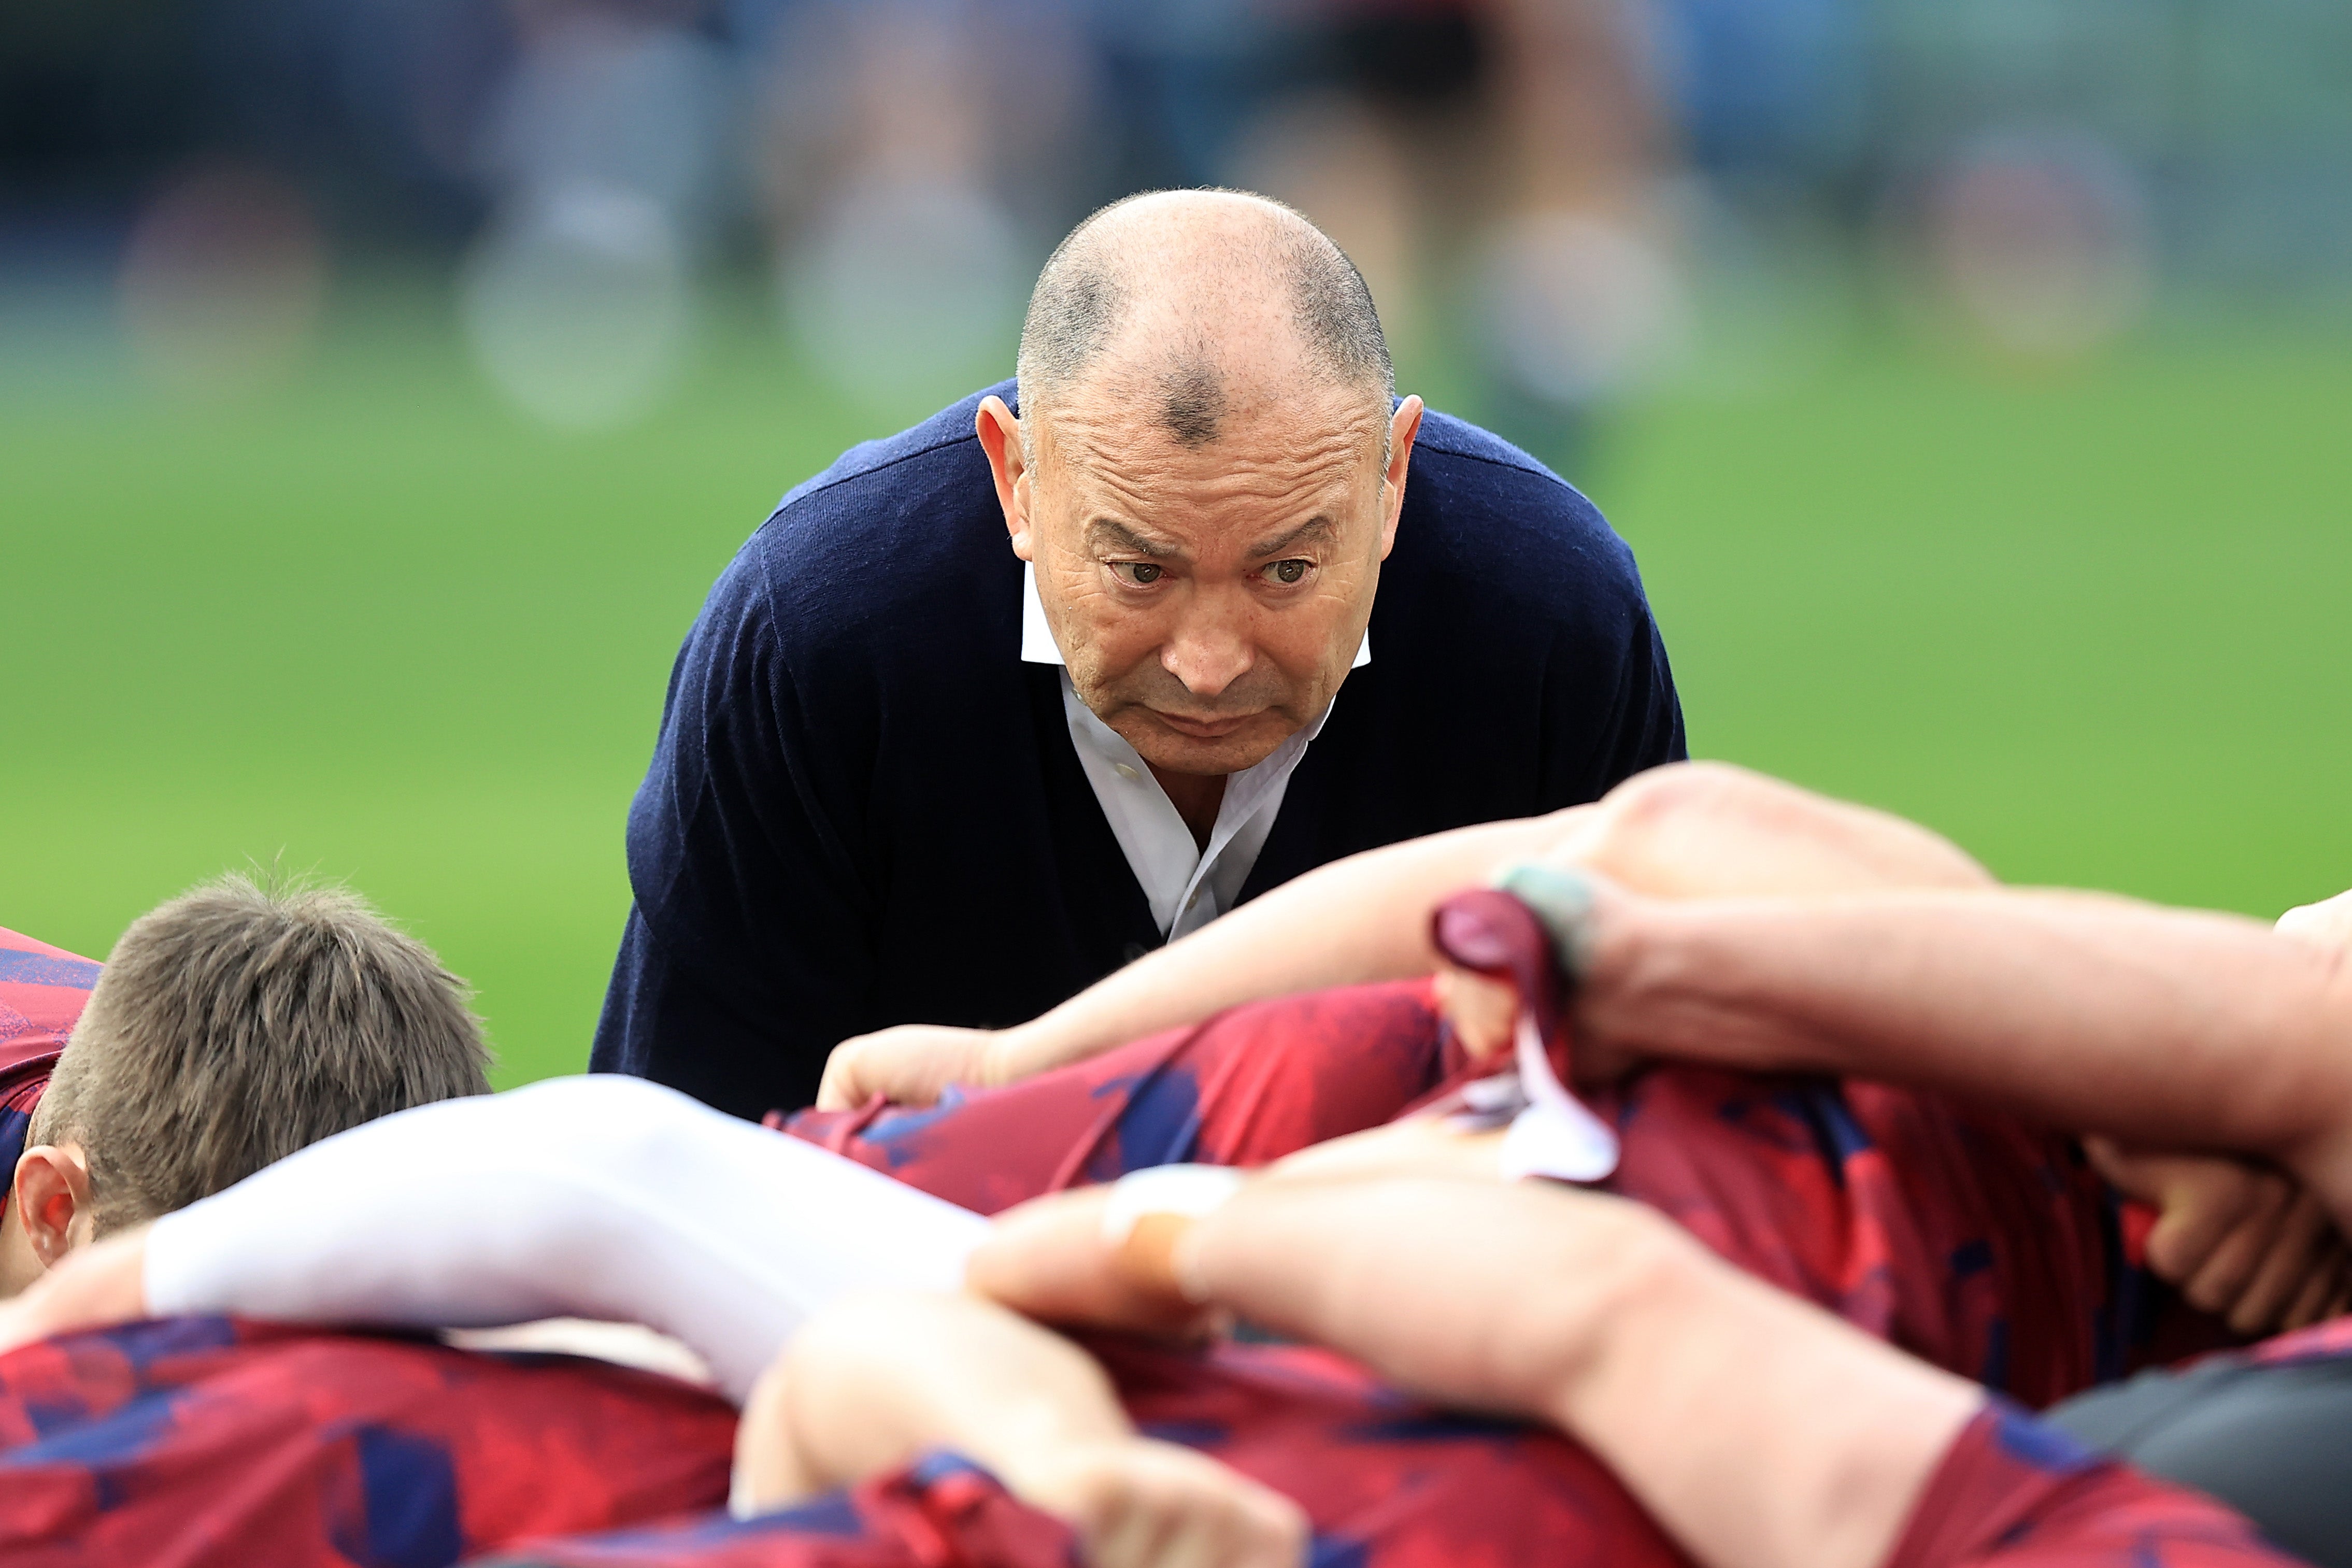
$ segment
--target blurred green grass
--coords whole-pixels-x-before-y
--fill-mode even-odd
[[[293,389],[226,408],[173,406],[105,389],[0,403],[0,588],[7,606],[8,764],[0,785],[0,923],[97,955],[136,912],[210,873],[255,859],[348,879],[435,946],[476,985],[510,1084],[582,1064],[626,901],[623,816],[650,746],[671,657],[710,579],[781,491],[886,422],[835,404],[796,374],[765,331],[721,320],[688,391],[647,425],[593,440],[537,432],[500,407],[467,367],[437,304],[391,293],[340,319],[316,367]],[[1670,392],[1614,420],[1577,474],[1640,552],[1683,687],[1694,747],[1921,817],[2017,879],[2082,884],[2264,914],[2352,883],[2352,357],[2339,337],[2257,328],[2172,336],[2071,375],[2020,381],[1892,341],[1858,336],[1792,384],[1733,398]]]

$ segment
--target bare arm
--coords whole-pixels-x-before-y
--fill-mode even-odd
[[[1706,1568],[1874,1568],[1889,1554],[1916,1497],[1982,1398],[1973,1386],[1927,1367],[1724,1265],[1663,1218],[1617,1200],[1551,1186],[1408,1178],[1363,1181],[1259,1180],[1183,1231],[1173,1244],[1174,1273],[1190,1299],[1357,1356],[1396,1382],[1442,1402],[1553,1422],[1588,1445]],[[1103,1247],[1100,1194],[1067,1194],[1012,1211],[971,1261],[972,1284],[1014,1302],[1067,1311],[1087,1302],[1077,1253]]]
[[[1578,995],[1578,1023],[1597,1043],[1747,1068],[1794,1068],[1887,1079],[1995,1100],[2052,1122],[2164,1147],[2249,1152],[2286,1163],[2327,1200],[2340,1222],[2352,1215],[2352,974],[2344,953],[2274,932],[2252,921],[2084,895],[2020,891],[1891,893],[1815,900],[1738,900],[1675,904],[1619,892],[1595,906],[1592,958]]]
[[[1098,1568],[1216,1563],[1244,1568],[1288,1568],[1301,1560],[1307,1537],[1305,1516],[1288,1500],[1196,1451],[1138,1436],[1100,1368],[1072,1343],[992,1304],[956,1296],[886,1292],[849,1299],[814,1318],[753,1392],[738,1437],[735,1508],[762,1512],[819,1489],[857,1482],[934,1449],[950,1449],[989,1468],[1014,1496],[1072,1524]]]
[[[1399,978],[1429,972],[1436,960],[1426,935],[1430,912],[1444,897],[1508,864],[1548,852],[1593,809],[1581,806],[1549,816],[1483,825],[1358,854],[1311,871],[1113,973],[1030,1023],[997,1032],[908,1026],[845,1041],[829,1059],[817,1104],[822,1109],[850,1109],[877,1091],[902,1102],[926,1103],[950,1082],[1001,1085],[1161,1030],[1194,1023],[1233,1005],[1297,990]]]
[[[1097,1053],[1150,1033],[1199,1022],[1229,1005],[1303,990],[1428,973],[1437,960],[1427,941],[1430,913],[1442,900],[1523,859],[1548,858],[1591,866],[1625,885],[1673,899],[1769,891],[1808,893],[1885,888],[1990,886],[1990,876],[1948,840],[1896,816],[1835,801],[1728,764],[1700,763],[1657,768],[1622,784],[1601,802],[1541,816],[1474,826],[1358,854],[1306,874],[1109,976],[1032,1023],[998,1032],[910,1026],[858,1037],[835,1047],[817,1103],[825,1110],[854,1107],[877,1091],[900,1102],[927,1103],[949,1082],[1000,1084]]]

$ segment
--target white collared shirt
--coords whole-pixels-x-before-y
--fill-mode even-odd
[[[1227,776],[1222,804],[1205,851],[1200,847],[1174,805],[1135,749],[1079,700],[1038,597],[1034,564],[1024,563],[1022,660],[1060,667],[1064,707],[1076,754],[1165,939],[1173,941],[1232,909],[1274,825],[1292,773],[1329,716],[1329,709],[1255,765]],[[1368,631],[1349,668],[1361,668],[1370,660]]]

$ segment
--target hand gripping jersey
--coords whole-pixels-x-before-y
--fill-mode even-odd
[[[2200,1332],[2153,1279],[2126,1263],[2114,1194],[2085,1167],[2071,1140],[1929,1095],[1818,1077],[1769,1077],[1672,1066],[1651,1068],[1587,1100],[1618,1138],[1616,1169],[1594,1185],[1663,1210],[1732,1262],[1945,1369],[2038,1407],[2126,1370],[2158,1327],[2196,1347]],[[936,1107],[799,1114],[789,1130],[960,1205],[989,1214],[1036,1194],[1172,1162],[1253,1165],[1429,1105],[1443,1109],[1495,1067],[1470,1061],[1444,1025],[1426,981],[1338,989],[1252,1004],[1001,1089],[950,1094]],[[1491,944],[1472,966],[1511,974],[1538,1003],[1542,1049],[1559,1080],[1571,1081],[1568,1036],[1549,978],[1549,939],[1516,899],[1480,891],[1440,911],[1440,940],[1458,949],[1473,914]]]
[[[0,1193],[5,1192],[25,1146],[32,1114],[58,1057],[97,981],[100,964],[0,927]]]
[[[34,1347],[0,1361],[0,1561],[103,1563],[441,1563],[485,1554],[510,1563],[643,1565],[1065,1563],[1076,1560],[1069,1532],[1010,1501],[990,1479],[948,1456],[761,1521],[738,1522],[651,1499],[639,1484],[683,1464],[709,1488],[726,1462],[724,1432],[677,1415],[677,1387],[559,1361],[515,1364],[384,1338],[267,1335],[187,1319]],[[1940,1362],[2005,1385],[2067,1386],[2096,1360],[2109,1297],[2105,1199],[2062,1143],[1926,1100],[1830,1083],[1654,1071],[1592,1102],[1622,1145],[1611,1187],[1667,1208],[1728,1257]],[[1385,1121],[1480,1072],[1444,1034],[1425,984],[1362,987],[1258,1005],[1005,1089],[961,1096],[929,1110],[802,1117],[794,1130],[955,1202],[992,1210],[1040,1192],[1177,1160],[1257,1163]],[[1468,1419],[1409,1401],[1338,1356],[1307,1347],[1234,1344],[1195,1356],[1108,1341],[1095,1346],[1144,1430],[1196,1446],[1300,1500],[1317,1528],[1316,1563],[1376,1568],[1539,1561],[1640,1568],[1681,1559],[1616,1482],[1580,1447],[1548,1430]],[[1895,1566],[2275,1563],[2233,1515],[2071,1449],[2026,1419],[1996,1408],[1954,1447],[1923,1497]],[[208,1358],[165,1355],[144,1334],[215,1336]],[[323,1345],[366,1348],[340,1377],[303,1362]],[[1555,1022],[1543,1043],[1558,1079],[1570,1065]],[[515,1404],[515,1371],[534,1372],[533,1403]],[[380,1465],[352,1446],[363,1429],[375,1451],[406,1458]]]

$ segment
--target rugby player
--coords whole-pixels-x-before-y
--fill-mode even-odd
[[[1697,763],[1656,768],[1619,785],[1600,802],[1534,818],[1476,826],[1356,855],[1273,889],[1191,936],[1139,960],[1031,1023],[996,1031],[908,1025],[845,1042],[829,1061],[818,1108],[844,1111],[880,1098],[903,1105],[929,1105],[947,1085],[997,1086],[1100,1054],[1151,1032],[1194,1024],[1226,1007],[1303,990],[1438,974],[1440,997],[1481,1038],[1498,1032],[1493,994],[1453,973],[1433,942],[1431,914],[1442,900],[1525,860],[1580,867],[1656,899],[1834,897],[1906,890],[1963,892],[1999,886],[1982,866],[1940,836],[1895,816],[1825,797],[1727,763]],[[2315,1199],[2260,1162],[2145,1152],[2135,1158],[2094,1142],[2104,1173],[2156,1210],[2147,1258],[2159,1276],[2246,1334],[2305,1323],[2339,1300],[2344,1254]],[[2352,898],[2282,917],[2279,930],[2317,942],[2352,941]],[[1578,1067],[1588,1078],[1624,1067],[1606,1037],[1583,1041]]]
[[[0,929],[0,1172],[9,1184],[0,1190],[0,1297],[11,1296],[39,1271],[16,1210],[15,1176],[37,1106],[100,969],[96,963],[5,929]]]
[[[351,893],[323,889],[271,889],[233,875],[171,900],[131,923],[103,966],[11,933],[0,933],[0,1156],[11,1179],[0,1227],[0,1297],[16,1294],[77,1247],[217,1192],[306,1143],[392,1110],[447,1097],[487,1093],[488,1046],[458,984],[420,943],[394,931]]]
[[[1794,1118],[1791,1121],[1757,1127],[1759,1142],[1767,1145],[1789,1145],[1792,1131],[1801,1145],[1809,1121],[1825,1159],[1832,1155],[1843,1164],[1828,1172],[1830,1184],[1852,1188],[1874,1188],[1883,1194],[1891,1192],[1898,1200],[1906,1197],[1905,1187],[1918,1185],[1917,1178],[1932,1178],[1949,1172],[1950,1163],[1932,1160],[1918,1163],[1916,1168],[1906,1172],[1900,1152],[1905,1138],[1912,1138],[1918,1150],[1934,1152],[1937,1135],[1920,1136],[1905,1129],[1906,1113],[1893,1102],[1889,1102],[1885,1125],[1895,1130],[1893,1138],[1875,1139],[1866,1136],[1857,1141],[1852,1134],[1865,1126],[1866,1119],[1853,1116],[1849,1104],[1843,1118],[1835,1106],[1818,1102],[1808,1107],[1801,1102],[1792,1110],[1784,1106],[1770,1107]],[[997,1114],[1023,1099],[1020,1089],[999,1096],[978,1096],[948,1115],[913,1118],[901,1113],[894,1122],[886,1125],[881,1118],[866,1118],[863,1126],[835,1126],[831,1133],[846,1133],[852,1145],[874,1156],[877,1162],[919,1171],[925,1162],[920,1145],[927,1140],[916,1135],[927,1129],[943,1129],[970,1120],[975,1128],[1001,1133],[1010,1124],[1000,1120],[992,1127],[979,1113],[985,1108]],[[1912,1316],[1921,1316],[1916,1308],[1920,1301],[1935,1307],[1938,1291],[1948,1292],[1956,1282],[1948,1277],[1938,1280],[1934,1270],[1887,1269],[1885,1257],[1874,1260],[1870,1253],[1873,1243],[1884,1247],[1888,1233],[1883,1214],[1900,1214],[1900,1204],[1885,1208],[1882,1215],[1871,1213],[1867,1202],[1841,1215],[1828,1215],[1833,1231],[1841,1226],[1860,1245],[1845,1254],[1844,1263],[1862,1265],[1858,1269],[1848,1269],[1844,1282],[1865,1287],[1854,1300],[1868,1303],[1872,1274],[1892,1274],[1895,1279],[1896,1318],[1905,1310],[1901,1303],[1906,1289],[1914,1289]],[[1127,1096],[1125,1106],[1113,1117],[1108,1129],[1098,1121],[1087,1124],[1092,1128],[1093,1141],[1073,1145],[1076,1156],[1064,1161],[1066,1177],[1082,1173],[1102,1175],[1102,1158],[1108,1154],[1115,1163],[1140,1151],[1130,1151],[1124,1146],[1128,1132],[1171,1125],[1170,1102],[1163,1096],[1157,1104],[1150,1091],[1137,1097],[1132,1091],[1135,1079],[1125,1084],[1097,1083],[1097,1089],[1117,1087]],[[1333,1035],[1360,1039],[1363,1031],[1347,1026],[1349,1007],[1371,1006],[1392,1015],[1400,1013],[1400,1002],[1412,1003],[1391,990],[1385,993],[1378,991],[1307,1000],[1302,1003],[1283,1004],[1275,1008],[1258,1010],[1255,1015],[1245,1012],[1234,1017],[1257,1017],[1262,1039],[1277,1039],[1286,1036],[1295,1039],[1303,1032],[1296,1028],[1265,1031],[1265,1019],[1282,1015],[1286,1010],[1304,1006],[1324,1008],[1327,1024],[1338,1025]],[[681,1277],[672,1259],[662,1259],[663,1267],[647,1269],[641,1259],[634,1267],[624,1256],[631,1247],[640,1245],[651,1227],[643,1214],[631,1214],[625,1222],[606,1228],[609,1243],[622,1250],[604,1255],[604,1267],[596,1271],[600,1277],[627,1279],[652,1278],[673,1279]],[[1769,1274],[1769,1247],[1755,1247],[1756,1242],[1773,1244],[1776,1226],[1769,1211],[1762,1215],[1740,1215],[1733,1205],[1718,1215],[1718,1234],[1709,1234],[1700,1226],[1708,1240],[1752,1268],[1758,1266],[1752,1258],[1738,1257],[1737,1247],[1748,1244],[1757,1258],[1766,1258]],[[609,1118],[573,1115],[557,1119],[573,1121],[572,1132],[586,1136],[588,1148],[599,1152],[593,1164],[607,1191],[613,1164],[610,1156],[614,1146],[628,1146],[624,1129],[612,1125]],[[2032,1306],[2037,1308],[2020,1314],[2015,1321],[2031,1324],[2044,1321],[2080,1323],[2091,1313],[2085,1304],[2091,1299],[2078,1290],[2071,1307],[2064,1301],[2045,1296]],[[1728,1177],[1714,1188],[1717,1194],[1772,1187],[1774,1173],[1769,1169],[1759,1172],[1752,1159],[1743,1170],[1737,1162],[1720,1167],[1714,1174]],[[1941,1252],[1951,1257],[1955,1273],[1962,1272],[1958,1268],[1960,1258],[1970,1252],[1986,1252],[1998,1266],[2004,1243],[2013,1243],[2015,1238],[1998,1233],[1979,1243],[1953,1248],[1915,1247],[1915,1251]],[[388,1299],[385,1292],[388,1286],[393,1299],[398,1297],[402,1283],[398,1280],[383,1281],[362,1273],[368,1288],[359,1292],[362,1298],[360,1316],[368,1316],[383,1310]],[[670,1178],[683,1187],[704,1193],[727,1190],[727,1184],[694,1178],[691,1161],[676,1165]],[[781,1339],[771,1331],[765,1346],[754,1346],[750,1353],[734,1356],[740,1390],[742,1367],[754,1364]],[[520,1304],[530,1310],[520,1310],[514,1301],[502,1304],[509,1315],[530,1315],[530,1310],[566,1310],[563,1304],[531,1300]],[[1693,1104],[1706,1110],[1706,1121],[1719,1124],[1725,1121],[1725,1103],[1718,1100],[1710,1108],[1705,1094],[1694,1098]],[[1801,1291],[1811,1287],[1816,1291],[1824,1279],[1835,1284],[1840,1277],[1833,1272],[1808,1280],[1804,1268],[1797,1268],[1791,1280]],[[1310,1079],[1328,1081],[1336,1075],[1323,1069],[1337,1067],[1344,1073],[1346,1060],[1328,1057],[1317,1062],[1317,1070],[1307,1075]],[[1999,1316],[2008,1286],[2001,1280],[2001,1271],[1997,1266],[1989,1271],[1993,1279],[1979,1282],[1980,1289],[1985,1283],[1994,1284],[1995,1316]],[[562,1237],[564,1245],[576,1245],[581,1236],[575,1220],[571,1227],[528,1227]],[[2028,1210],[2009,1213],[2008,1219],[2030,1233],[2037,1227],[2042,1216]],[[1625,1142],[1628,1176],[1637,1173],[1642,1163],[1638,1141],[1629,1135]],[[1807,1228],[1806,1221],[1817,1221],[1824,1217],[1820,1212],[1805,1213],[1801,1202],[1793,1215],[1801,1223],[1786,1227],[1801,1238]],[[290,1259],[298,1276],[316,1279],[318,1258],[295,1256]],[[1654,1113],[1633,1116],[1622,1124],[1629,1133],[1645,1125],[1657,1126],[1663,1119]],[[435,1278],[455,1279],[470,1289],[476,1281],[475,1274],[464,1268],[438,1273]],[[488,1276],[494,1279],[510,1278],[513,1268],[520,1266],[510,1259],[505,1265],[493,1260],[488,1268]],[[2048,1171],[2036,1171],[2030,1157],[2013,1168],[2035,1181],[2045,1181]],[[1910,1121],[1932,1127],[1938,1121],[1938,1114],[1931,1110],[1923,1115],[1916,1109],[1906,1114]],[[829,1214],[839,1208],[855,1228],[856,1207],[820,1204],[817,1207]],[[1777,1091],[1769,1090],[1751,1097],[1751,1106],[1769,1106],[1778,1096]],[[1932,1219],[1927,1225],[1916,1226],[1915,1239],[1935,1240],[1936,1233]],[[351,1277],[339,1268],[326,1270],[327,1276],[340,1287],[351,1284]],[[334,1193],[335,1183],[320,1184],[310,1183],[305,1189],[314,1194]],[[1126,1126],[1127,1113],[1141,1105],[1149,1113],[1137,1119],[1140,1128]],[[1285,1098],[1281,1093],[1260,1092],[1250,1098],[1261,1103],[1278,1102]],[[716,1293],[719,1296],[740,1301],[746,1295],[738,1278],[737,1288]],[[1999,1325],[1995,1322],[1992,1335],[1979,1334],[1976,1342],[1979,1346],[1999,1342]],[[789,1211],[798,1208],[788,1191],[770,1195],[781,1197],[782,1210]],[[788,1259],[794,1256],[794,1247],[788,1245],[780,1247],[771,1245],[765,1248]],[[2089,1229],[2089,1222],[2082,1218],[2085,1214],[2095,1215],[2095,1210],[2075,1210],[2078,1229]],[[1204,1123],[1217,1121],[1213,1105],[1195,1100],[1196,1108],[1212,1112],[1203,1119]],[[1228,1081],[1213,1072],[1208,1079],[1192,1078],[1192,1086],[1196,1090],[1204,1081],[1213,1083]],[[1416,1026],[1407,1026],[1404,1035],[1426,1040],[1432,1036],[1423,1028],[1415,1036]],[[1149,1047],[1165,1052],[1165,1046],[1155,1042],[1140,1042],[1129,1051],[1138,1051]],[[1784,1252],[1802,1253],[1802,1247],[1790,1247],[1783,1236],[1777,1243]],[[1975,1373],[1980,1368],[1963,1356],[1958,1370]],[[447,1162],[444,1155],[422,1163],[429,1169]],[[237,1247],[209,1249],[221,1256],[236,1256]],[[1966,1313],[1950,1313],[1948,1297],[1941,1304],[1948,1317],[1967,1317]],[[1927,1294],[1916,1296],[1915,1288],[1919,1280],[1927,1281]],[[1853,1311],[1847,1300],[1832,1301],[1841,1310]],[[1083,1098],[1065,1095],[1061,1103],[1066,1107]],[[535,1174],[542,1180],[549,1175],[542,1161]],[[517,1237],[505,1235],[500,1245],[510,1247]],[[1050,1080],[1041,1079],[1023,1089],[1044,1088]],[[1855,1174],[1871,1177],[1875,1163],[1875,1180],[1853,1181]],[[1695,1211],[1686,1205],[1677,1212],[1687,1219]],[[1231,1060],[1254,1060],[1245,1053],[1237,1053]],[[1184,1073],[1168,1074],[1171,1082],[1183,1079]],[[1703,1196],[1707,1192],[1707,1184],[1703,1178],[1698,1184]],[[1705,1139],[1688,1140],[1696,1147],[1704,1147]],[[1370,1016],[1360,1011],[1354,1015],[1357,1023]],[[997,1148],[1007,1147],[1001,1140],[990,1139]],[[1195,1068],[1208,1064],[1203,1060],[1196,1060],[1191,1065]],[[302,1228],[298,1223],[289,1234],[299,1235]],[[1413,1006],[1405,1005],[1401,1011],[1410,1016]],[[479,1184],[467,1188],[468,1194],[478,1194]],[[1660,1147],[1671,1149],[1675,1141],[1667,1140]],[[285,1219],[282,1213],[270,1223],[277,1225]],[[2063,1367],[2065,1357],[2062,1354],[2054,1364]],[[447,1308],[446,1302],[435,1310],[446,1314]],[[316,1310],[317,1297],[312,1296],[310,1310]],[[780,1212],[772,1204],[762,1212]],[[2063,1375],[2082,1376],[2080,1369]],[[1107,1067],[1112,1065],[1108,1058],[1097,1065]],[[1971,1158],[1977,1152],[1970,1148],[1964,1152]],[[795,1299],[805,1308],[805,1295]],[[1963,1342],[1969,1337],[1965,1331],[1957,1337]],[[1896,1180],[1889,1184],[1890,1166]],[[462,1222],[467,1218],[462,1211],[456,1216]],[[1965,1198],[1959,1205],[1964,1212],[1968,1205]],[[396,1316],[398,1304],[395,1299],[392,1304]],[[772,1143],[759,1145],[763,1149],[776,1147]],[[456,1228],[462,1232],[466,1226],[460,1222]],[[739,1129],[741,1133],[751,1134],[751,1129]],[[542,1143],[539,1152],[542,1157],[546,1152]],[[404,1163],[412,1166],[419,1163],[412,1160]],[[714,1131],[708,1135],[713,1139],[720,1136]],[[1426,1003],[1419,1004],[1426,1016]],[[1670,1098],[1659,1101],[1671,1106]],[[1812,1184],[1817,1187],[1825,1184],[1818,1180]],[[1895,1157],[1889,1158],[1889,1149],[1895,1151]],[[315,1282],[303,1288],[316,1289]],[[1997,1187],[1990,1195],[2000,1196]],[[469,1197],[467,1202],[478,1202],[478,1197]],[[1297,1016],[1293,1015],[1290,1022],[1297,1024]],[[1954,1131],[1947,1126],[1945,1136]],[[2062,1254],[2065,1249],[2063,1246],[2056,1250]],[[1268,1087],[1261,1082],[1261,1092]],[[2009,1276],[2013,1279],[2016,1273],[2013,1268]],[[444,1214],[445,1223],[452,1216]],[[1702,1175],[1706,1175],[1701,1160]],[[637,1121],[649,1119],[636,1116]],[[1107,1097],[1118,1100],[1119,1095]],[[624,1117],[625,1124],[633,1118]],[[803,1194],[803,1203],[810,1194]],[[1651,1075],[1654,1079],[1664,1075]],[[432,1211],[429,1203],[425,1212]],[[2082,1285],[2079,1278],[2073,1283]],[[575,1106],[575,1111],[586,1109]],[[1785,1168],[1779,1174],[1787,1175]]]
[[[1378,1564],[1559,1559],[1758,1568],[1794,1563],[2279,1562],[2227,1510],[2089,1458],[1959,1379],[1926,1368],[1718,1264],[1674,1227],[1615,1200],[1484,1182],[1282,1172],[1210,1212],[1143,1195],[1124,1232],[1104,1223],[1127,1186],[1058,1196],[987,1223],[805,1143],[774,1137],[648,1085],[586,1079],[395,1116],[325,1142],[218,1196],[92,1251],[18,1308],[18,1331],[180,1309],[449,1323],[564,1312],[625,1316],[679,1333],[751,1407],[738,1441],[738,1497],[754,1510],[897,1469],[887,1486],[929,1490],[961,1477],[965,1500],[924,1503],[918,1531],[832,1504],[783,1511],[719,1536],[705,1527],[529,1549],[528,1562],[633,1563],[815,1563],[848,1531],[877,1564],[992,1544],[1003,1563],[1063,1562],[1066,1537],[1007,1538],[990,1480],[927,1453],[948,1444],[980,1456],[1017,1495],[1074,1526],[1099,1563],[1297,1561],[1302,1534]],[[1204,1307],[1226,1309],[1349,1352],[1397,1380],[1383,1384],[1323,1349],[1224,1343],[1199,1355],[1105,1341],[1097,1373],[1067,1344],[940,1293],[968,1268],[974,1284],[1045,1316],[1166,1328]],[[1137,1429],[1179,1435],[1230,1468],[1173,1453]],[[1517,1418],[1507,1425],[1446,1414],[1415,1395]],[[167,1496],[183,1466],[145,1468],[136,1481]],[[772,1379],[757,1371],[814,1319]],[[1388,1155],[1391,1167],[1424,1161],[1426,1146]]]

